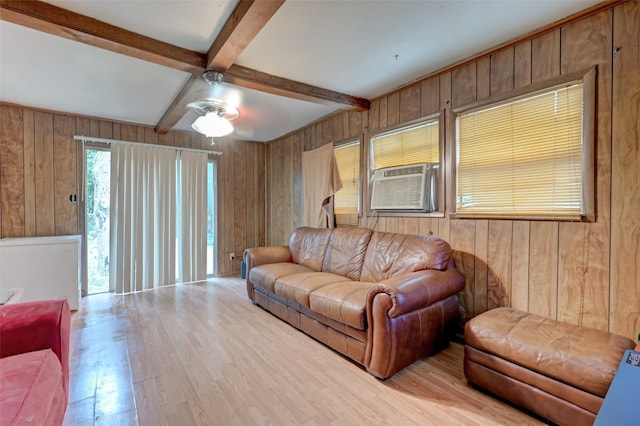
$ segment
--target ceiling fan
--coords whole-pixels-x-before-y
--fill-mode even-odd
[[[234,128],[230,121],[239,117],[239,112],[237,108],[222,100],[211,97],[207,92],[203,99],[198,100],[188,103],[186,107],[196,112],[199,116],[193,123],[191,127],[197,132],[203,134],[207,137],[221,137],[229,134],[233,132]],[[223,79],[223,74],[219,72],[211,70],[205,70],[203,74],[203,78],[209,87],[221,85]]]

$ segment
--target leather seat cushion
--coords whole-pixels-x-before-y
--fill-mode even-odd
[[[313,270],[305,266],[294,263],[284,262],[280,263],[266,264],[255,267],[250,270],[249,275],[250,280],[253,284],[254,288],[266,290],[275,294],[274,286],[277,279],[281,277],[298,273],[313,272]]]
[[[306,307],[310,307],[309,297],[311,293],[319,288],[329,284],[345,281],[345,276],[322,272],[303,272],[282,277],[276,280],[274,287],[274,293],[290,300],[293,300]]]
[[[628,338],[607,332],[579,326],[508,308],[497,308],[479,315],[468,322],[465,328],[465,341],[467,345],[482,351],[499,356],[504,359],[593,394],[604,397],[608,389],[625,350],[633,347],[634,343]]]
[[[376,284],[369,282],[339,282],[321,287],[314,291],[310,295],[310,309],[329,318],[343,323],[360,330],[365,330],[366,326],[366,315],[365,310],[367,294],[370,288]]]
[[[45,349],[11,356],[0,359],[0,423],[10,425],[18,424],[49,425],[58,425],[62,423],[66,408],[66,398],[62,383],[63,379],[61,365],[56,355],[49,349]]]

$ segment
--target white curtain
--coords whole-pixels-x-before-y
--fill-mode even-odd
[[[206,153],[196,152],[181,152],[179,164],[179,182],[180,186],[179,197],[179,218],[178,271],[178,282],[190,282],[206,280],[207,271],[206,266],[207,234],[207,171],[208,157]]]
[[[111,150],[110,279],[110,290],[122,293],[140,291],[175,283],[176,202],[176,175],[177,151],[173,150],[121,144],[112,144]]]

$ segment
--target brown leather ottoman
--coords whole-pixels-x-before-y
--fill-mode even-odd
[[[465,327],[465,341],[464,372],[468,381],[560,425],[592,425],[597,414],[625,350],[634,348],[635,342],[625,337],[606,332],[561,322],[509,308],[497,308],[479,315],[468,322]]]

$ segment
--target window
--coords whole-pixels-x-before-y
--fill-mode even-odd
[[[356,226],[360,209],[360,189],[361,185],[360,170],[360,140],[346,142],[333,148],[339,173],[342,181],[343,187],[334,196],[334,211],[338,225],[345,224],[350,224]]]
[[[440,144],[440,114],[424,119],[419,122],[397,128],[374,135],[370,140],[369,157],[368,205],[372,210],[385,215],[402,214],[422,214],[436,211],[445,204],[439,198],[444,194],[441,176],[440,157],[441,153]]]
[[[439,163],[439,119],[434,119],[419,124],[394,130],[374,136],[371,140],[371,147],[372,151],[371,160],[371,167],[372,171],[382,168],[415,164],[422,163]]]
[[[569,81],[524,95],[510,98],[458,113],[456,120],[456,188],[455,215],[463,217],[506,217],[565,220],[576,220],[593,215],[593,196],[589,197],[584,194],[593,191],[593,131],[589,129],[593,122],[590,114],[584,113],[594,105],[591,96],[584,97],[595,89],[591,74],[583,79]]]

